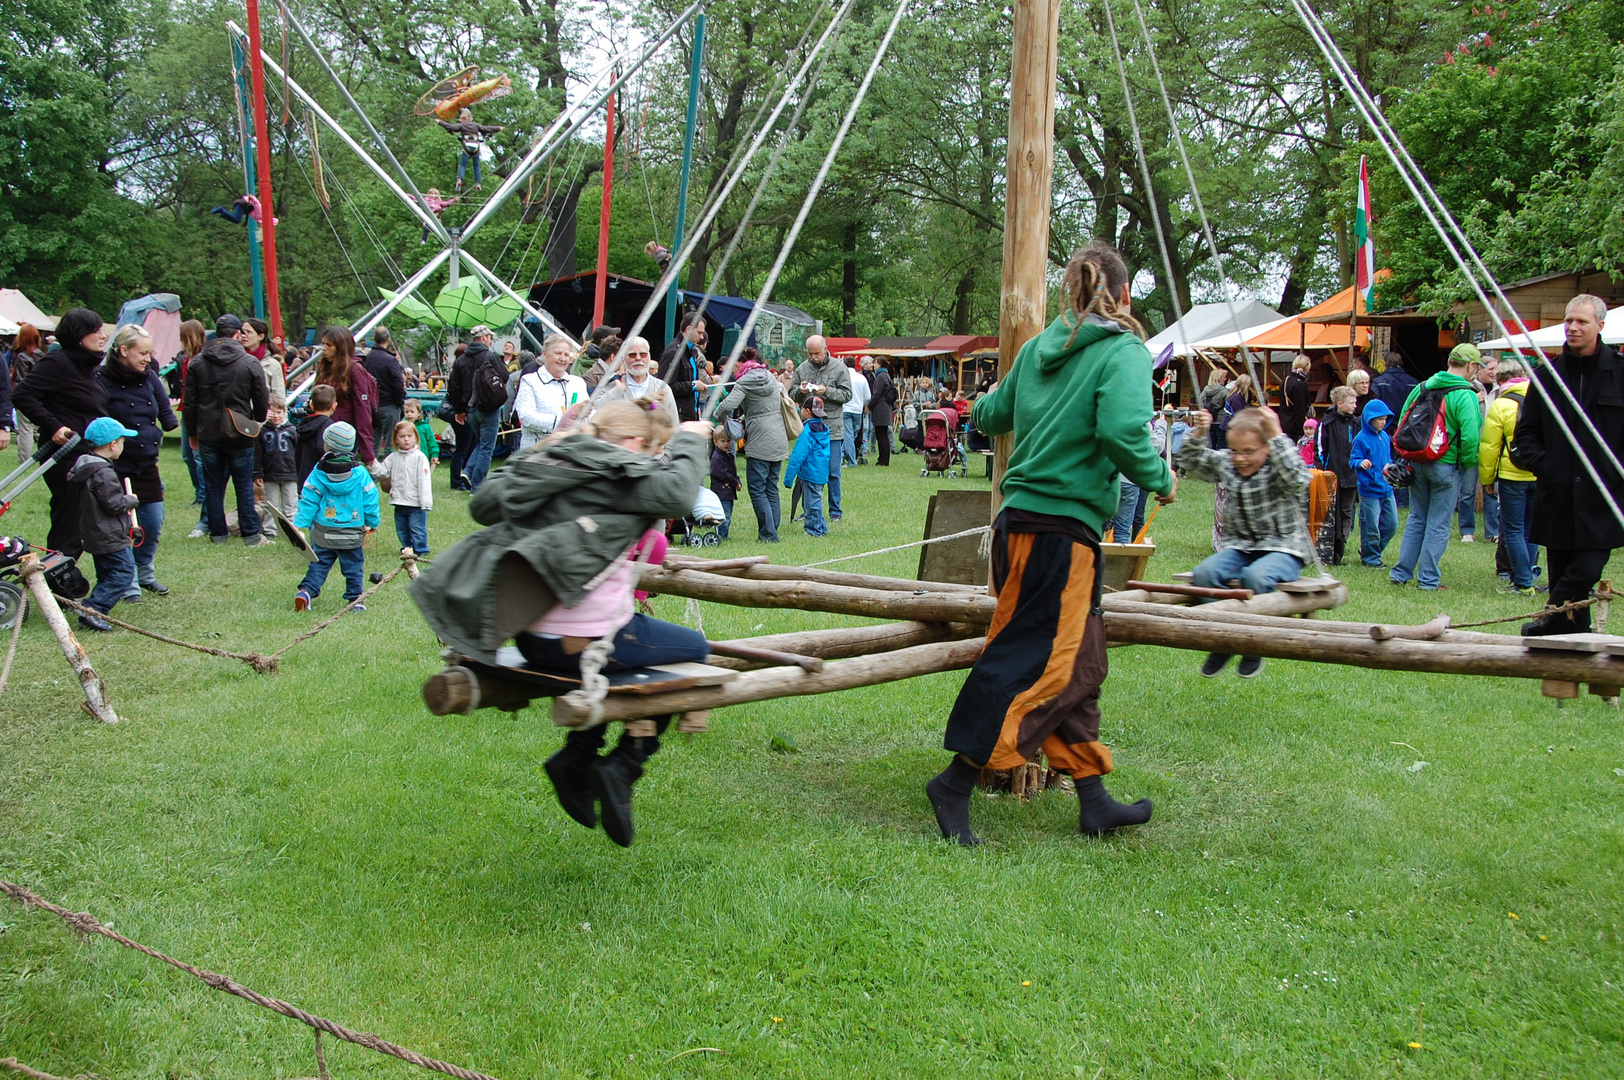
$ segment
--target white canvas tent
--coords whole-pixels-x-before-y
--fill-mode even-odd
[[[1511,350],[1514,342],[1520,348],[1529,352],[1534,344],[1549,353],[1561,349],[1565,341],[1565,325],[1558,323],[1531,331],[1527,337],[1514,331],[1512,339],[1498,338],[1479,343],[1478,347],[1485,352],[1500,350]],[[1624,343],[1624,305],[1609,310],[1603,326],[1602,342],[1615,345]]]
[[[0,288],[0,316],[12,323],[28,322],[41,330],[54,330],[58,322],[57,318],[48,315],[40,309],[19,290]]]
[[[1174,355],[1193,355],[1195,344],[1222,334],[1234,335],[1236,321],[1247,337],[1267,324],[1278,324],[1283,316],[1257,300],[1234,302],[1232,318],[1230,305],[1225,303],[1198,304],[1189,309],[1183,317],[1148,340],[1146,344],[1153,356],[1159,355],[1168,345],[1174,345]]]
[[[2,316],[0,316],[0,336],[8,336],[16,334],[19,329],[18,325]]]
[[[1238,334],[1232,330],[1215,336],[1191,343],[1190,349],[1226,349],[1239,348],[1241,342],[1293,321],[1295,316],[1285,316],[1257,326],[1244,326],[1242,331]]]

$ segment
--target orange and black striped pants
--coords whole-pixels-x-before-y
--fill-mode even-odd
[[[1106,774],[1113,768],[1110,752],[1099,740],[1099,694],[1108,669],[1104,621],[1096,606],[1097,551],[1058,533],[1006,532],[993,532],[993,584],[998,601],[985,648],[965,681],[946,725],[945,747],[978,765],[1005,770],[1030,762],[1041,748],[1051,767],[1078,778]]]

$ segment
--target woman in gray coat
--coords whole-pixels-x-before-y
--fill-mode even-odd
[[[780,466],[789,457],[789,445],[780,404],[784,392],[778,379],[760,360],[756,349],[746,347],[735,371],[733,389],[715,410],[715,415],[726,415],[741,407],[746,442],[747,488],[758,523],[758,540],[777,544],[781,515],[778,491]]]

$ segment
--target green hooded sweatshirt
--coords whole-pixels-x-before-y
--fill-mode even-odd
[[[1478,463],[1480,436],[1483,418],[1477,393],[1466,379],[1445,370],[1435,374],[1412,390],[1406,400],[1400,416],[1404,415],[1423,390],[1444,388],[1450,391],[1445,398],[1446,428],[1449,440],[1449,447],[1439,460],[1441,464],[1470,465],[1475,469]]]
[[[1171,470],[1152,446],[1148,426],[1153,414],[1151,356],[1141,340],[1118,324],[1088,315],[1079,327],[1073,314],[1065,313],[1022,347],[1011,369],[993,391],[976,400],[972,415],[976,428],[990,435],[1014,434],[1014,446],[1001,484],[1004,506],[1079,520],[1099,534],[1118,508],[1121,475],[1142,488],[1164,495],[1173,489]]]

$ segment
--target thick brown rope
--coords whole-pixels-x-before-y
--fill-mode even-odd
[[[265,674],[278,672],[281,657],[295,646],[310,639],[335,623],[358,604],[362,604],[403,571],[410,571],[415,578],[416,566],[428,565],[428,561],[413,556],[401,555],[401,565],[381,576],[377,583],[342,608],[339,612],[301,633],[285,646],[268,655],[253,651],[241,653],[178,639],[133,625],[66,597],[57,597],[59,602],[82,614],[89,615],[131,632],[171,645],[219,657],[239,660],[249,664],[258,673]],[[0,690],[4,689],[4,675],[0,672]]]
[[[1532,613],[1451,625],[1449,629],[1462,629],[1535,619],[1552,615],[1564,613],[1589,607],[1605,600],[1612,600],[1615,594],[1608,592],[1593,595],[1588,599],[1568,602],[1557,606],[1550,606]]]
[[[11,1070],[36,1080],[62,1080],[62,1078],[32,1068],[19,1062],[13,1057],[0,1058],[0,1066]],[[78,1074],[72,1080],[98,1080],[93,1074]]]
[[[267,657],[257,652],[239,653],[219,648],[181,640],[130,624],[70,598],[57,596],[58,602],[78,612],[107,622],[115,626],[164,643],[223,658],[237,659],[247,663],[261,674],[277,671],[277,656]]]
[[[373,1034],[354,1031],[322,1017],[311,1014],[289,1003],[262,995],[223,975],[195,967],[128,938],[103,925],[89,913],[76,913],[45,900],[23,887],[0,879],[0,890],[25,905],[33,906],[57,915],[80,934],[97,934],[192,975],[214,989],[234,995],[345,1041],[461,1080],[495,1080],[486,1074],[466,1069],[428,1057],[386,1041]],[[45,1076],[29,1071],[30,1075]]]

